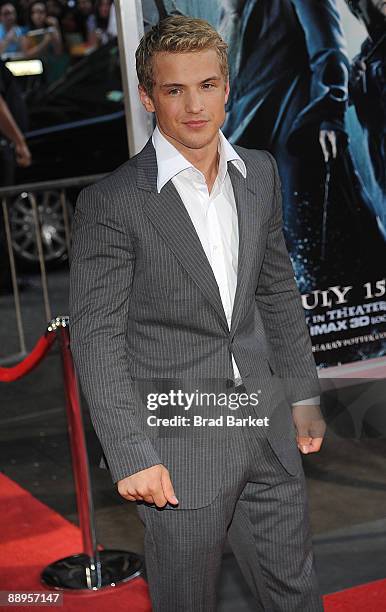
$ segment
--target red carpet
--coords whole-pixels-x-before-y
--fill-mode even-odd
[[[40,574],[46,565],[59,559],[82,551],[81,536],[79,528],[39,501],[28,492],[1,473],[0,476],[0,590],[49,591],[40,581]],[[128,583],[110,590],[93,593],[65,593],[63,607],[31,606],[31,610],[62,610],[66,612],[104,612],[112,610],[116,612],[152,612],[146,582],[139,576]],[[27,610],[27,607],[0,606],[0,610],[7,612],[11,609]]]
[[[386,612],[386,580],[378,580],[342,591],[324,596],[324,606],[325,612]]]
[[[39,501],[28,492],[4,475],[0,473],[0,590],[49,591],[40,582],[40,573],[45,566],[54,561],[82,551],[80,529]],[[117,612],[152,612],[146,582],[141,578],[136,578],[128,584],[117,587],[109,592],[87,593],[83,594],[65,593],[64,605],[60,608],[65,612],[102,612],[113,610]],[[381,580],[324,596],[325,612],[386,612],[386,580]],[[33,606],[33,610],[47,610],[47,606]],[[0,607],[0,611],[9,612],[10,607]]]

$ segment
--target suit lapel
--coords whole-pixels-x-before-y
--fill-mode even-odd
[[[249,285],[250,277],[255,256],[256,250],[259,246],[257,243],[259,216],[257,213],[258,209],[255,202],[259,196],[255,190],[255,185],[251,186],[250,179],[251,174],[247,166],[247,178],[245,179],[233,164],[229,162],[228,169],[232,184],[237,208],[238,217],[239,239],[237,283],[232,315],[230,334],[232,338],[240,321],[243,306]]]
[[[154,147],[150,138],[148,142],[137,158],[137,186],[148,191],[145,201],[144,211],[157,230],[164,238],[166,243],[219,315],[224,327],[228,330],[227,322],[216,280],[206,255],[190,217],[172,181],[169,181],[162,189],[160,194],[157,190],[157,165]]]
[[[158,195],[157,186],[157,167],[155,151],[150,137],[144,148],[137,157],[137,185],[148,192],[145,200],[144,211],[157,230],[164,238],[169,247],[219,315],[225,329],[229,332],[228,326],[217,283],[211,267],[189,215],[172,181],[168,182]],[[245,297],[255,249],[251,248],[257,234],[256,207],[251,205],[251,198],[256,198],[256,194],[248,188],[247,182],[233,164],[229,162],[228,167],[233,187],[238,213],[239,239],[238,270],[238,277],[230,331],[233,336],[240,319],[243,301]]]

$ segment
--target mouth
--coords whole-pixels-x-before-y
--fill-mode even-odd
[[[197,120],[195,121],[191,120],[193,121],[184,122],[184,126],[185,125],[191,128],[200,128],[205,126],[208,122],[207,120]]]

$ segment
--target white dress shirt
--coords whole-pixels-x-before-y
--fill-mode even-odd
[[[210,193],[203,173],[195,167],[166,139],[157,126],[154,130],[152,140],[156,154],[158,171],[157,180],[158,193],[166,183],[171,179],[189,214],[217,282],[226,318],[230,329],[237,279],[239,240],[237,209],[232,185],[228,171],[228,162],[232,162],[245,179],[246,175],[246,167],[244,162],[219,129],[219,159],[218,173]],[[232,353],[232,361],[235,384],[238,385],[243,381]],[[313,403],[320,398],[312,398]],[[303,402],[309,403],[310,399]]]

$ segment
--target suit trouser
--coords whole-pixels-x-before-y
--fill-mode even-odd
[[[274,453],[264,435],[257,435],[249,426],[236,428],[229,435],[227,462],[222,486],[217,496],[208,506],[196,509],[159,509],[146,504],[137,504],[139,516],[145,525],[145,556],[149,588],[154,612],[212,612],[216,610],[216,588],[220,572],[223,550],[227,537],[242,572],[256,601],[256,609],[265,611],[318,612],[323,610],[314,564],[308,513],[308,504],[304,472],[302,466],[296,476],[289,475]]]

